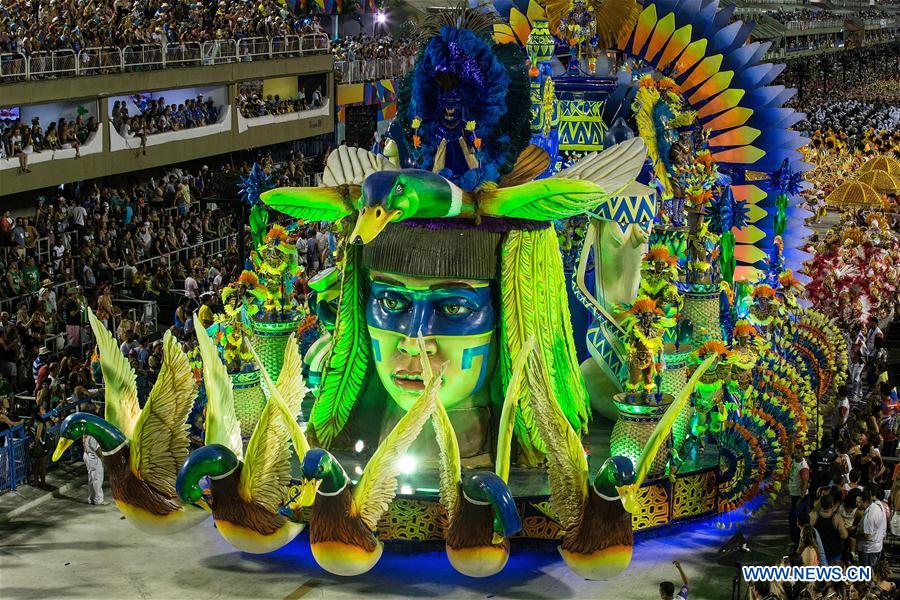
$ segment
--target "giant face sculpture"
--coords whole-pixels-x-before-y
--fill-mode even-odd
[[[419,334],[424,338],[430,364],[435,371],[447,362],[440,397],[443,404],[448,409],[470,406],[470,399],[484,388],[493,367],[495,351],[494,346],[495,315],[490,282],[486,280],[405,276],[373,270],[370,274],[370,291],[366,314],[376,371],[388,394],[403,410],[407,410],[423,391],[424,385],[416,339]]]

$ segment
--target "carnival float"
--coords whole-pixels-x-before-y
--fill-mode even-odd
[[[273,188],[258,170],[245,180],[256,247],[246,272],[223,292],[224,311],[208,331],[198,330],[200,384],[191,378],[188,358],[167,338],[165,372],[142,410],[137,406],[133,375],[102,325],[92,318],[107,390],[105,418],[75,413],[64,422],[60,451],[84,433],[98,437],[111,472],[115,502],[130,521],[155,534],[186,527],[210,513],[224,539],[244,552],[270,552],[289,543],[309,543],[318,566],[337,575],[361,575],[375,566],[389,541],[444,544],[450,565],[467,576],[485,577],[501,571],[519,539],[555,541],[568,568],[589,580],[610,578],[629,567],[635,537],[693,519],[714,518],[724,527],[753,517],[779,501],[795,444],[809,447],[846,366],[846,347],[832,319],[800,304],[805,211],[799,208],[805,139],[789,128],[801,118],[783,105],[794,92],[772,84],[782,67],[761,62],[768,45],[748,41],[752,29],[715,0],[620,2],[518,1],[441,12],[421,26],[422,48],[412,72],[403,80],[386,155],[342,145],[330,153],[320,187]],[[292,226],[270,225],[267,209],[303,222],[329,223],[343,234],[335,265],[308,282],[315,295],[306,306],[291,293],[301,269],[292,253]],[[184,423],[199,391],[205,418],[205,444],[190,451]]]

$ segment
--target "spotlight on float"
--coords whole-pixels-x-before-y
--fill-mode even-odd
[[[376,12],[376,19],[377,23],[382,24],[386,22],[387,18],[386,14],[382,12],[378,12],[377,14]]]
[[[398,468],[402,474],[408,475],[414,472],[416,468],[416,459],[409,455],[403,455],[398,462]]]

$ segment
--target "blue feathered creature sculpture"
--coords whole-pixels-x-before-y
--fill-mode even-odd
[[[528,144],[530,115],[528,92],[528,77],[521,49],[513,44],[497,44],[492,40],[493,16],[463,7],[434,15],[420,33],[425,43],[413,71],[404,81],[398,100],[398,120],[403,123],[412,142],[411,154],[418,168],[436,171],[470,192],[487,182],[495,182],[511,170],[519,154]]]

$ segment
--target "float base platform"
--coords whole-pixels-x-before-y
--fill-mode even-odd
[[[633,527],[636,532],[658,530],[677,523],[718,514],[719,454],[716,444],[708,444],[703,452],[691,449],[672,481],[668,476],[645,480],[640,491],[642,511],[633,515]],[[413,472],[400,476],[400,491],[379,523],[378,531],[379,539],[418,542],[443,540],[447,523],[445,512],[439,501],[439,472],[424,465]],[[542,540],[554,540],[561,537],[562,532],[549,501],[549,481],[545,470],[511,467],[509,486],[516,500],[523,523],[523,530],[515,537]],[[593,476],[609,456],[609,439],[613,424],[597,416],[585,441],[589,452],[590,471]],[[334,452],[336,457],[354,482],[359,479],[368,457],[354,452]],[[291,496],[299,499],[299,485],[291,490]],[[299,466],[295,466],[294,473],[299,472]]]

